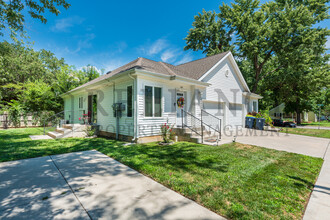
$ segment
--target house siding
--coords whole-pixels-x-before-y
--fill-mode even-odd
[[[176,124],[176,108],[173,103],[176,103],[176,93],[181,89],[184,93],[186,98],[185,109],[186,110],[192,109],[194,104],[191,100],[192,96],[191,86],[180,83],[174,80],[166,80],[151,78],[152,77],[139,76],[137,81],[138,91],[137,101],[138,105],[138,136],[140,137],[160,135],[160,126],[165,123],[172,125]],[[162,117],[145,117],[145,111],[144,94],[145,96],[144,90],[145,86],[160,87],[162,88]]]
[[[244,89],[243,85],[235,71],[233,65],[230,60],[227,58],[224,60],[202,79],[201,81],[206,82],[212,84],[206,88],[205,94],[203,95],[204,109],[210,113],[215,112],[214,106],[221,106],[220,110],[216,116],[221,118],[222,124],[222,128],[226,129],[225,128],[229,126],[233,127],[240,126],[244,126],[244,121],[243,116],[245,109],[244,105],[245,101],[243,95]]]

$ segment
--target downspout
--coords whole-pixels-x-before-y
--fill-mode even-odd
[[[131,74],[130,72],[128,75],[133,81],[133,99],[134,104],[133,107],[134,105],[133,118],[134,116],[133,121],[133,132],[134,136],[132,142],[135,142],[137,139],[137,84],[136,80],[137,81]]]

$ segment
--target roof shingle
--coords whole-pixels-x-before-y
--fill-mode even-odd
[[[169,75],[171,76],[176,75],[197,80],[202,76],[209,70],[218,62],[225,56],[230,52],[228,51],[226,52],[204,58],[175,66],[168,63],[163,62],[159,62],[144,58],[138,58],[112,71],[80,86],[70,91],[71,92],[87,86],[101,81],[116,75],[120,73],[134,68],[161,74]]]

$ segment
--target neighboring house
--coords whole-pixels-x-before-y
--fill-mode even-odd
[[[200,118],[202,109],[221,119],[221,129],[233,129],[244,125],[247,112],[258,111],[258,100],[261,96],[251,93],[237,65],[231,52],[226,52],[176,66],[162,62],[158,62],[143,58],[139,58],[102,76],[72,90],[62,95],[65,108],[65,119],[70,123],[82,123],[83,113],[88,115],[88,121],[100,125],[100,134],[113,137],[117,134],[119,138],[138,140],[156,140],[160,134],[160,126],[165,123],[173,124],[177,127],[181,127],[182,122],[191,123],[185,113],[182,118],[182,109],[195,117]],[[114,112],[114,105],[118,111]],[[181,105],[180,100],[185,102]]]
[[[296,121],[297,117],[296,113],[285,113],[284,108],[285,110],[285,104],[283,103],[281,104],[270,110],[269,109],[269,114],[271,118],[276,119],[290,119]],[[317,116],[314,112],[310,111],[309,112],[305,112],[301,113],[301,120],[304,121],[317,122]]]

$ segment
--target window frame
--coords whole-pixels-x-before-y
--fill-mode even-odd
[[[163,87],[159,86],[153,86],[145,85],[144,88],[144,117],[147,118],[162,118],[163,116]],[[151,87],[152,89],[152,103],[151,116],[146,116],[146,87]],[[160,116],[155,116],[155,88],[159,88],[160,90],[161,95],[160,96],[160,107],[161,111],[160,112]]]
[[[79,109],[83,109],[83,97],[82,96],[78,98],[78,107]]]
[[[257,101],[253,101],[252,104],[252,111],[257,112],[258,112],[257,109]],[[255,105],[255,106],[254,107],[254,105]]]
[[[129,86],[127,86],[127,91],[126,89],[127,95],[126,93],[127,99],[127,112],[126,116],[130,118],[133,117],[133,95],[134,97],[133,92],[133,86],[131,85]],[[131,99],[129,103],[129,88],[131,89],[131,95],[130,99]],[[129,108],[129,104],[131,105],[131,108]]]

